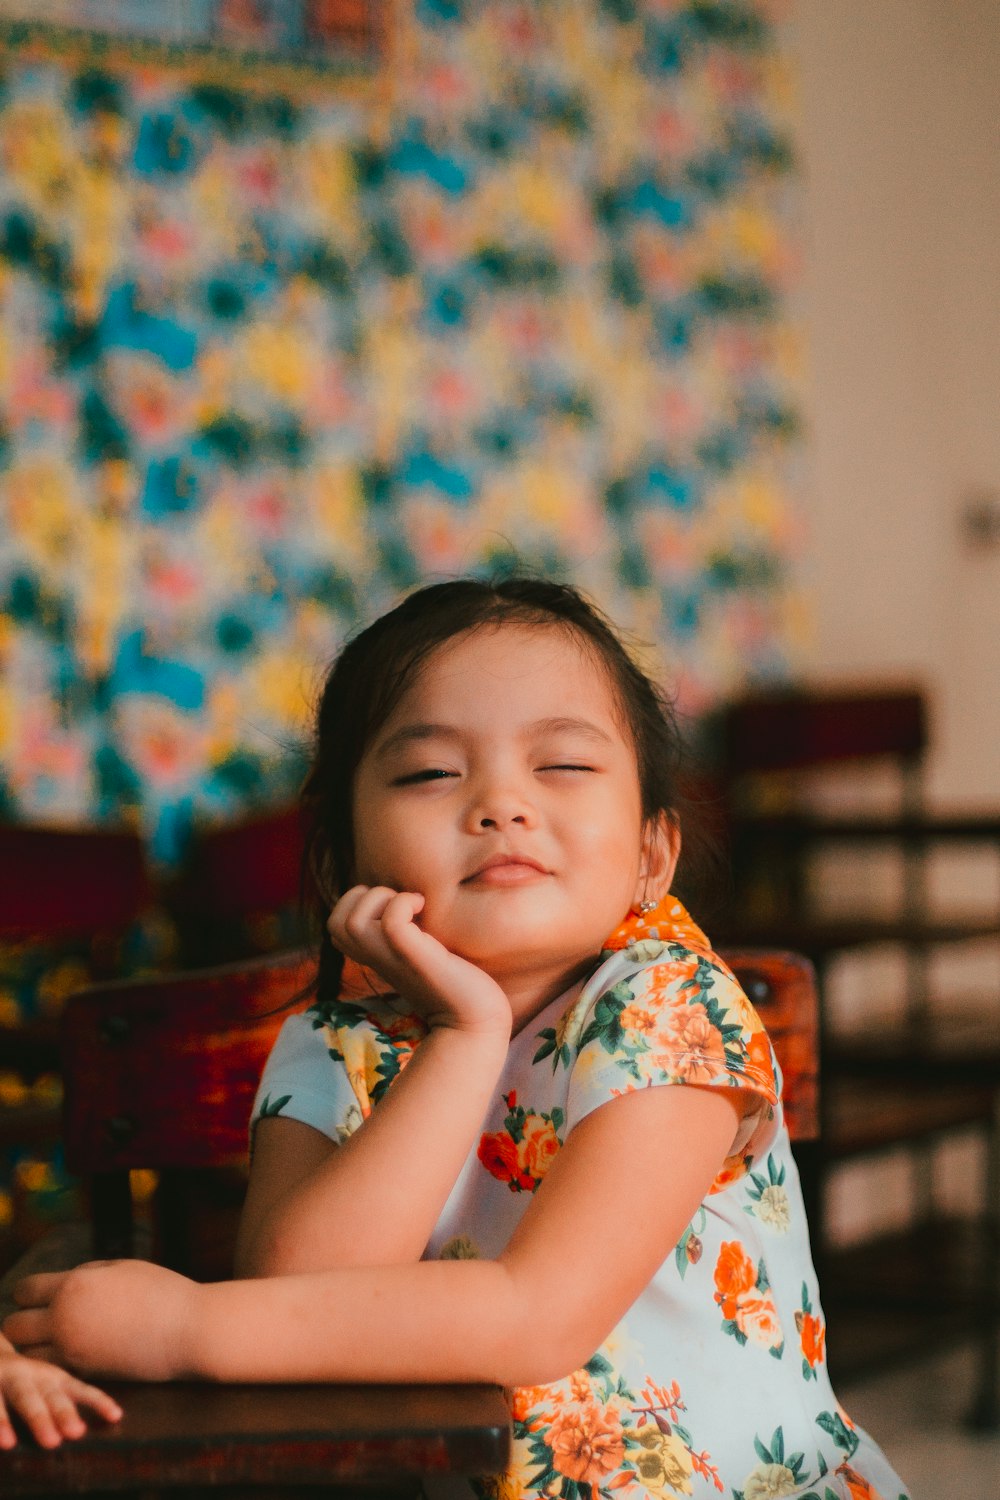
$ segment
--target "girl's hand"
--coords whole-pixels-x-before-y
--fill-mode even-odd
[[[18,1283],[13,1292],[20,1309],[5,1320],[3,1331],[22,1354],[51,1357],[61,1365],[86,1373],[149,1381],[177,1379],[192,1374],[192,1350],[196,1326],[197,1283],[164,1268],[142,1260],[91,1262],[68,1272],[35,1274]]]
[[[80,1413],[80,1407],[89,1409],[108,1422],[117,1422],[123,1414],[120,1406],[104,1392],[83,1382],[65,1370],[45,1360],[27,1357],[13,1350],[0,1348],[0,1449],[8,1450],[16,1446],[17,1437],[10,1418],[15,1413],[21,1417],[38,1443],[45,1448],[56,1448],[65,1439],[79,1438],[86,1433],[87,1427]]]
[[[511,1006],[504,992],[493,979],[476,966],[455,954],[417,925],[415,918],[424,906],[424,896],[414,892],[396,892],[388,887],[357,885],[346,892],[337,903],[326,925],[335,946],[356,961],[376,970],[431,1027],[447,1027],[470,1032],[501,1032],[509,1039],[512,1023]]]

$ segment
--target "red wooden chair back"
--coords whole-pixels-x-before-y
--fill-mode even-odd
[[[181,937],[182,966],[189,968],[245,961],[257,956],[285,951],[309,939],[301,911],[304,833],[301,808],[296,804],[267,811],[230,825],[200,828],[193,838],[184,867],[171,892],[171,904]]]
[[[210,908],[215,917],[238,919],[249,913],[272,911],[295,903],[299,897],[304,840],[301,810],[297,804],[272,810],[233,824],[200,830],[192,843],[189,900]]]
[[[765,1024],[782,1071],[785,1118],[793,1141],[804,1142],[815,1140],[819,1134],[819,1013],[816,975],[812,964],[798,953],[745,949],[726,951],[723,955]]]
[[[726,776],[735,777],[747,773],[802,769],[850,761],[888,759],[903,763],[920,761],[928,746],[927,710],[923,694],[914,688],[885,689],[846,689],[814,691],[789,689],[756,693],[727,707],[722,720],[723,757]]]
[[[51,942],[86,937],[96,932],[123,932],[151,901],[151,887],[142,840],[136,832],[111,830],[75,830],[23,825],[0,825],[0,937],[8,940],[35,939]]]

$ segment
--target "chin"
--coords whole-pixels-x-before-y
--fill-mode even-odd
[[[464,934],[448,945],[453,952],[492,975],[509,972],[513,968],[523,968],[524,962],[533,960],[542,968],[578,961],[571,935],[560,931],[560,925],[540,918],[530,921],[500,917],[482,925],[485,930]],[[560,933],[562,940],[557,944],[553,942],[553,933]]]

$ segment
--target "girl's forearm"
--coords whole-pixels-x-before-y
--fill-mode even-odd
[[[506,1385],[534,1384],[566,1375],[582,1357],[559,1332],[555,1317],[547,1324],[530,1306],[513,1274],[498,1261],[431,1262],[410,1266],[349,1269],[260,1280],[211,1284],[196,1288],[190,1321],[190,1370],[178,1372],[220,1381],[491,1382]]]
[[[254,1234],[242,1237],[237,1265],[238,1275],[271,1276],[325,1270],[335,1267],[414,1262],[420,1258],[484,1119],[506,1055],[509,1038],[498,1032],[495,1036],[440,1029],[430,1033],[368,1120],[309,1176],[280,1199]]]

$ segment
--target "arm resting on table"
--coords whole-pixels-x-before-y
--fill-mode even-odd
[[[574,1128],[498,1261],[454,1261],[352,1268],[201,1286],[160,1268],[131,1261],[27,1282],[18,1291],[24,1309],[7,1322],[14,1342],[48,1341],[74,1367],[136,1379],[200,1378],[223,1381],[472,1382],[531,1385],[563,1377],[589,1359],[668,1256],[711,1185],[733,1142],[743,1095],[737,1090],[676,1086],[643,1089],[604,1103]],[[655,1193],[649,1191],[649,1161],[670,1162]]]

